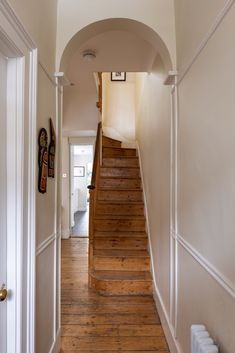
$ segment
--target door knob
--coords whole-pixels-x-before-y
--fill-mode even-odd
[[[7,297],[8,293],[6,287],[5,289],[5,284],[3,284],[0,290],[0,301],[5,301]]]

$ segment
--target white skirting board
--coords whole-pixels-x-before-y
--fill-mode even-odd
[[[70,229],[62,229],[61,231],[61,235],[62,239],[69,239],[71,234],[70,233]]]
[[[153,279],[153,294],[155,302],[160,319],[167,341],[169,348],[171,353],[183,353],[177,341],[174,336],[174,329],[170,323],[170,320],[166,310],[161,296],[156,283],[156,276],[153,265],[153,259],[151,242],[149,222],[148,215],[147,200],[144,185],[144,178],[141,158],[139,145],[136,140],[137,151],[139,159],[140,172],[141,176],[143,193],[144,204],[146,221],[146,231],[148,236],[149,248],[151,268],[151,271]]]
[[[61,335],[60,329],[59,329],[56,336],[56,339],[53,344],[51,348],[49,353],[59,353],[61,348],[61,342],[60,333]]]
[[[160,319],[165,336],[171,353],[183,353],[183,352],[174,336],[173,328],[170,324],[169,318],[165,309],[162,299],[153,279],[153,295],[154,299]]]

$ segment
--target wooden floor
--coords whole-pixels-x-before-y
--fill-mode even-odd
[[[68,240],[62,240],[62,276],[61,280],[62,324],[62,348],[61,353],[77,353],[81,352],[88,353],[133,353],[138,352],[145,353],[149,352],[168,353],[168,348],[155,306],[152,296],[125,296],[107,297],[97,294],[88,288],[88,239],[82,238],[73,238]]]

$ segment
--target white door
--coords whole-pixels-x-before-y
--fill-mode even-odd
[[[70,146],[70,227],[71,229],[74,225],[74,214],[76,211],[75,195],[74,180],[74,146]]]
[[[7,220],[7,216],[6,212],[7,208],[7,196],[6,192],[7,188],[6,165],[6,108],[7,84],[7,60],[0,52],[0,291],[4,285],[7,286],[7,277],[6,268],[7,260],[6,256],[7,252],[7,239],[6,234]],[[0,301],[0,353],[7,353],[7,300],[3,300],[4,301]],[[2,299],[4,299],[1,295],[4,292],[0,292],[0,297]]]

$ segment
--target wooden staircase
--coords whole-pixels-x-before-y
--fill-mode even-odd
[[[95,187],[91,191],[95,193],[92,205],[90,224],[90,242],[89,279],[90,287],[97,290],[100,294],[107,295],[152,295],[152,280],[150,272],[150,259],[148,249],[147,235],[145,229],[145,223],[144,208],[140,174],[139,164],[135,149],[121,148],[121,142],[102,136],[102,162],[97,174]]]

